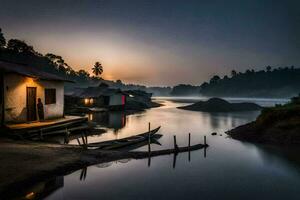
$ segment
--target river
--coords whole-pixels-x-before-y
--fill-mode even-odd
[[[203,136],[207,135],[207,142],[210,146],[206,150],[202,149],[190,153],[190,157],[187,152],[175,155],[156,157],[151,159],[135,160],[122,160],[88,167],[63,177],[57,177],[51,182],[53,190],[48,189],[47,200],[82,199],[245,199],[299,199],[300,177],[299,160],[295,150],[270,146],[252,144],[231,139],[224,132],[232,128],[254,120],[260,112],[243,112],[211,114],[177,109],[176,107],[186,105],[198,99],[184,98],[156,98],[157,101],[165,105],[161,107],[150,109],[144,112],[131,115],[117,112],[106,115],[102,114],[93,114],[88,117],[100,128],[105,128],[107,133],[97,136],[88,136],[88,142],[95,142],[125,137],[147,131],[149,121],[152,128],[161,126],[159,133],[164,136],[158,140],[162,145],[154,144],[150,147],[154,150],[173,147],[173,136],[177,135],[178,146],[186,146],[188,142],[188,133],[191,133],[191,144],[203,143]],[[282,100],[253,99],[251,100],[265,106],[274,105]],[[230,99],[230,101],[245,101],[245,99]],[[70,144],[76,144],[77,140],[71,140]],[[217,132],[217,136],[212,136],[211,132]],[[147,150],[146,146],[137,150]]]

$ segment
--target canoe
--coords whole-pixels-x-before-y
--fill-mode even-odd
[[[134,144],[120,148],[123,151],[129,151],[137,149],[142,147],[148,145],[149,141],[147,140]],[[158,140],[163,136],[160,134],[157,134],[153,135],[150,139],[150,144],[153,144],[161,146],[161,142],[160,144]]]
[[[151,139],[159,130],[160,128],[160,126],[155,129],[149,131],[151,132],[147,132],[133,136],[125,138],[114,140],[106,141],[97,143],[93,143],[87,144],[87,147],[92,147],[101,149],[108,150],[116,149],[128,146],[146,141],[149,139],[149,134]]]

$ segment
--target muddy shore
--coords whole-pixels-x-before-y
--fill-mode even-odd
[[[130,156],[130,153],[94,150],[86,150],[78,146],[64,145],[43,143],[22,141],[17,141],[1,138],[0,141],[0,163],[1,161],[0,170],[0,199],[5,199],[15,193],[16,189],[21,188],[52,177],[55,176],[68,174],[83,167],[98,163],[107,162],[125,157]]]

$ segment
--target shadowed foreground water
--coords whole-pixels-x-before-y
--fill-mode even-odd
[[[191,153],[189,162],[188,153],[181,153],[176,158],[172,155],[152,158],[150,164],[147,159],[141,160],[124,160],[92,166],[62,177],[57,178],[60,185],[54,189],[46,198],[50,200],[77,199],[299,199],[300,178],[297,149],[280,150],[276,147],[256,145],[238,141],[228,138],[223,132],[227,130],[255,119],[259,112],[246,112],[210,114],[176,109],[177,106],[187,105],[185,102],[164,101],[165,106],[134,115],[126,116],[121,113],[115,113],[103,120],[103,116],[90,116],[95,122],[99,121],[99,126],[108,126],[108,133],[101,136],[90,136],[87,141],[91,142],[124,137],[147,130],[147,123],[151,122],[152,127],[162,126],[160,132],[164,136],[159,140],[162,146],[152,145],[152,149],[160,149],[173,147],[173,135],[177,135],[178,145],[187,145],[189,131],[192,135],[192,144],[203,142],[203,136],[207,134],[207,140],[210,146],[206,151],[206,157],[203,149]],[[218,136],[211,136],[211,132],[217,132]],[[144,146],[141,150],[148,150]]]

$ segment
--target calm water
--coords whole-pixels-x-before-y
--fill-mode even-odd
[[[50,200],[81,199],[213,199],[299,199],[300,177],[299,159],[294,150],[288,149],[283,151],[271,146],[261,146],[241,142],[228,138],[224,132],[232,128],[246,123],[255,119],[260,112],[248,112],[211,114],[207,113],[180,110],[175,107],[185,105],[184,100],[178,101],[164,100],[160,99],[166,106],[149,110],[142,113],[126,116],[122,113],[114,113],[109,115],[97,114],[89,117],[100,127],[106,126],[108,132],[100,136],[90,136],[87,141],[92,142],[124,137],[146,131],[149,121],[152,128],[162,126],[160,133],[164,135],[160,140],[161,146],[153,144],[151,149],[161,149],[173,147],[173,135],[177,135],[178,146],[187,145],[188,133],[192,133],[192,144],[203,142],[203,136],[206,135],[209,146],[204,157],[204,150],[193,151],[189,162],[187,153],[179,154],[176,158],[172,155],[152,158],[149,167],[147,159],[139,160],[124,160],[92,166],[62,177],[58,177],[52,181],[52,189],[46,199]],[[211,132],[217,132],[218,136],[210,136]],[[148,148],[144,147],[138,150],[145,150]],[[270,101],[265,104],[275,104]],[[70,142],[75,144],[76,140]]]

